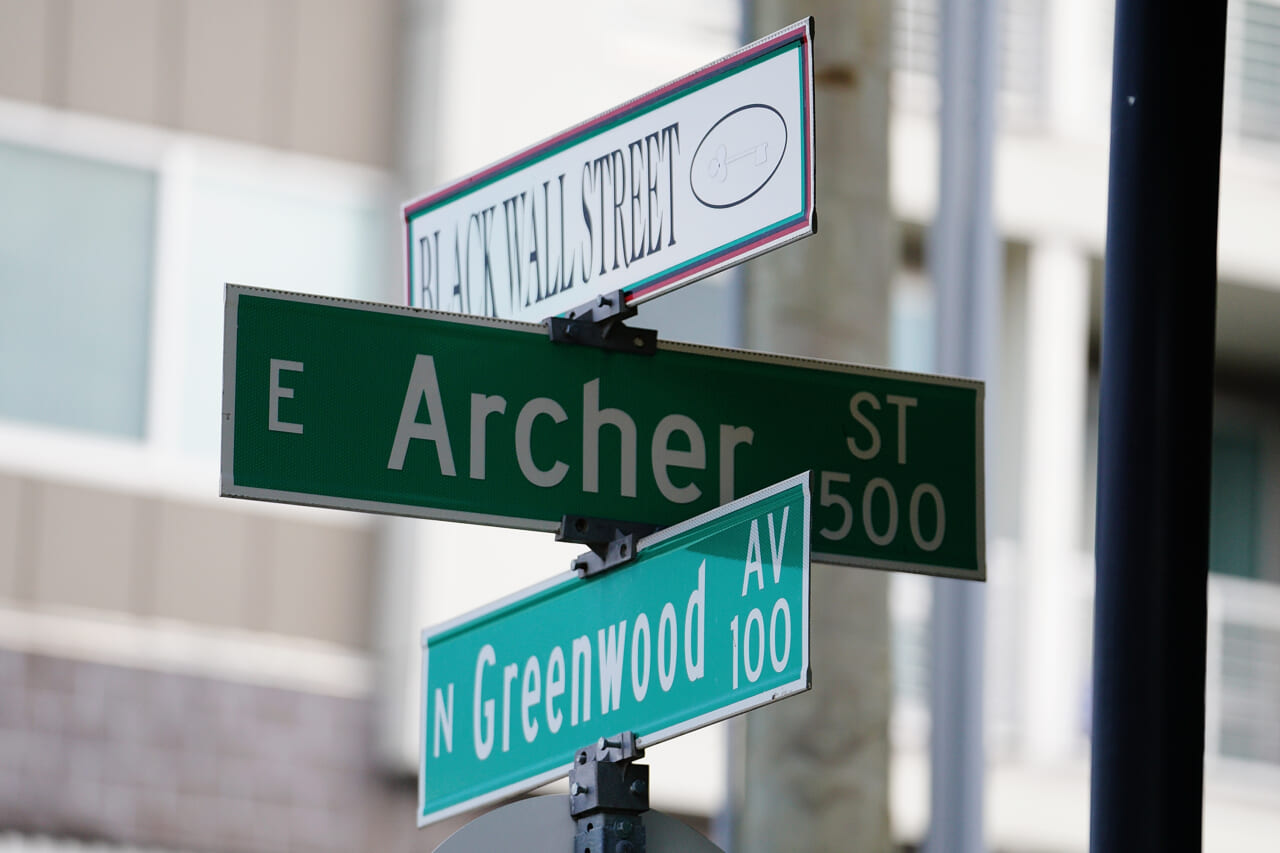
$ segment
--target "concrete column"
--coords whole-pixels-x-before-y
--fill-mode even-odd
[[[1031,246],[1028,267],[1026,322],[1026,373],[1022,501],[1021,597],[1023,741],[1027,757],[1034,761],[1055,761],[1068,756],[1078,734],[1084,699],[1080,689],[1086,684],[1087,611],[1078,594],[1083,579],[1077,571],[1082,528],[1088,349],[1089,266],[1087,256],[1065,241],[1050,239]]]
[[[770,351],[879,364],[887,362],[888,296],[898,241],[888,202],[888,135],[891,3],[886,0],[754,0],[755,35],[762,35],[810,14],[814,15],[819,231],[815,236],[747,263],[747,346]],[[812,691],[746,715],[741,795],[732,848],[737,853],[811,850],[880,853],[891,849],[888,797],[889,717],[892,700],[888,624],[887,573],[816,564],[813,569],[811,604]]]
[[[416,772],[421,684],[421,665],[420,630],[427,625],[428,595],[425,560],[427,522],[413,519],[388,517],[378,520],[375,555],[377,578],[373,643],[376,654],[375,680],[378,700],[376,710],[376,749],[379,762],[389,771],[400,774]]]
[[[375,742],[379,760],[390,771],[400,773],[416,772],[421,658],[418,637],[428,618],[427,552],[432,524],[415,519],[386,517],[377,521],[375,613],[372,642],[376,655],[377,717]],[[400,63],[395,154],[399,197],[389,202],[396,205],[428,190],[439,182],[439,149],[441,144],[439,80],[449,5],[435,0],[401,0],[399,14]],[[389,302],[403,301],[401,233],[397,227],[386,251],[395,261],[387,266],[396,274],[385,286],[384,297]]]

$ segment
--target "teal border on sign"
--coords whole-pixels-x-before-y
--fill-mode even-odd
[[[735,76],[758,65],[794,50],[797,55],[801,113],[799,125],[802,132],[800,149],[802,182],[800,209],[740,239],[722,245],[622,288],[630,303],[638,303],[668,290],[725,269],[739,259],[799,239],[816,231],[813,151],[815,130],[812,70],[813,18],[806,18],[667,84],[638,97],[403,205],[405,304],[413,307],[412,286],[416,270],[410,236],[413,221],[426,213],[478,191],[518,171],[541,162],[577,144],[665,106],[690,93]]]

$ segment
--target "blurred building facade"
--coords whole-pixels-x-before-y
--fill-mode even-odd
[[[739,0],[504,3],[497,0],[0,0],[0,850],[39,850],[37,836],[178,850],[430,850],[446,829],[414,830],[417,629],[560,570],[573,550],[510,533],[217,498],[223,282],[399,302],[399,203],[731,50],[743,42]],[[1004,243],[1000,408],[989,420],[1003,451],[989,462],[987,698],[989,843],[995,851],[1082,851],[1087,848],[1090,627],[1097,369],[1106,202],[1112,4],[1105,0],[1004,0],[995,217]],[[1219,249],[1220,281],[1207,705],[1206,850],[1241,850],[1280,830],[1280,524],[1280,246],[1273,223],[1280,206],[1280,5],[1274,0],[1233,0],[1230,7]],[[897,0],[891,189],[904,243],[891,320],[895,367],[932,369],[932,303],[924,259],[936,188],[936,0]],[[927,826],[928,582],[902,576],[893,585],[897,687],[893,803],[897,837],[913,843]],[[711,819],[724,800],[724,734],[715,728],[653,750],[657,806]],[[641,317],[668,337],[736,344],[741,306],[731,275],[646,304]]]
[[[217,424],[208,418],[220,397],[222,280],[289,281],[293,287],[379,298],[388,269],[385,247],[393,140],[397,6],[393,3],[17,2],[0,4],[0,232],[0,349],[5,363],[0,392],[0,831],[171,849],[228,850],[397,848],[394,804],[412,799],[380,781],[369,757],[372,728],[371,572],[376,539],[367,520],[217,499]],[[413,842],[411,821],[401,821],[399,849]]]

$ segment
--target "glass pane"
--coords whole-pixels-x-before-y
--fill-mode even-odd
[[[153,173],[0,142],[0,349],[0,417],[141,439],[145,423],[156,181]]]
[[[1244,5],[1243,43],[1241,47],[1241,130],[1246,135],[1273,140],[1280,139],[1280,6],[1259,2],[1249,2]]]
[[[393,205],[382,206],[354,189],[306,192],[286,181],[266,183],[217,164],[198,165],[188,184],[190,202],[183,239],[188,247],[184,280],[184,363],[181,408],[181,450],[188,455],[216,459],[219,452],[223,344],[224,284],[229,283],[376,301],[402,301],[402,283],[389,275],[389,255],[393,243],[389,229],[396,220]]]
[[[1215,434],[1213,441],[1210,529],[1210,569],[1221,573],[1253,578],[1259,576],[1258,553],[1259,474],[1260,454],[1257,436],[1248,433],[1233,432]]]
[[[1280,705],[1280,632],[1252,625],[1225,623],[1222,636],[1220,752],[1225,756],[1280,764],[1280,726],[1276,725],[1276,710]]]
[[[936,355],[935,308],[933,291],[924,276],[918,273],[900,272],[891,291],[890,308],[889,363],[892,368],[925,373],[934,371]]]

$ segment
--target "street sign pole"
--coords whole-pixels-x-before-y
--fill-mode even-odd
[[[532,797],[516,801],[486,813],[466,824],[436,848],[435,853],[486,853],[518,847],[520,853],[572,853],[574,846],[576,826],[570,815],[567,795]],[[648,853],[725,853],[722,849],[685,823],[658,810],[650,810],[644,814]]]
[[[810,474],[805,473],[639,540],[635,558],[622,567],[584,577],[569,572],[423,632],[421,748],[418,821],[421,826],[502,799],[565,775],[582,745],[622,732],[634,751],[809,689],[809,580]],[[590,803],[575,801],[585,815]]]
[[[1090,840],[1093,853],[1202,849],[1206,650],[1219,180],[1227,2],[1167,6],[1146,0],[1122,0],[1116,4],[1106,262],[1099,409]]]
[[[625,851],[629,853],[647,853],[644,814],[649,808],[649,767],[635,762],[644,755],[644,750],[636,745],[636,735],[630,731],[611,738],[603,738],[577,752],[570,772],[570,812],[576,823],[574,853],[588,853],[592,851]]]

